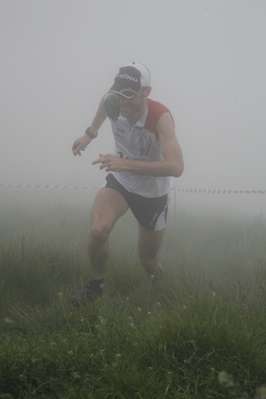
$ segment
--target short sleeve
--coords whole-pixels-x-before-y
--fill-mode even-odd
[[[106,98],[104,103],[105,109],[109,118],[116,121],[120,113],[120,110],[119,105],[116,99],[116,94],[111,94]]]

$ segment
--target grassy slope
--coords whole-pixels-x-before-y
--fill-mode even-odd
[[[112,398],[217,398],[240,397],[244,391],[254,398],[256,388],[266,382],[266,320],[266,259],[265,238],[266,226],[263,220],[244,221],[215,215],[209,217],[179,213],[176,232],[171,217],[161,255],[166,270],[163,287],[152,287],[138,263],[135,250],[137,226],[129,214],[119,222],[111,236],[112,250],[106,281],[105,300],[98,305],[78,310],[70,308],[69,297],[90,278],[86,250],[88,216],[84,210],[56,206],[42,211],[2,209],[0,269],[0,329],[1,333],[0,354],[0,398],[91,398],[95,399]],[[223,370],[233,375],[236,382],[227,390],[218,384],[218,373]]]

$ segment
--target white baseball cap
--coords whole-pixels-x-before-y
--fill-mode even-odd
[[[149,69],[144,65],[140,63],[133,62],[120,67],[119,71],[114,80],[114,85],[110,88],[109,92],[113,92],[121,95],[127,98],[132,98],[138,91],[141,87],[145,87],[150,86],[151,80],[151,75]]]

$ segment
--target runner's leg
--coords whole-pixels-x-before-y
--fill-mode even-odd
[[[106,265],[109,253],[109,248],[108,237],[117,220],[128,210],[128,204],[121,194],[115,190],[110,188],[101,188],[97,194],[94,203],[92,211],[92,219],[90,232],[88,246],[88,251],[92,269],[92,279],[99,280],[104,277]]]
[[[162,278],[163,271],[163,267],[161,263],[158,258],[158,254],[162,241],[164,234],[165,228],[157,231],[152,231],[145,229],[139,225],[138,251],[140,260],[141,263],[148,275],[154,275],[158,279]]]

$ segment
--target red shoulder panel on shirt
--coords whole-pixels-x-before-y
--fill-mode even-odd
[[[148,114],[146,119],[144,128],[151,132],[155,134],[158,139],[158,134],[157,125],[161,115],[167,112],[171,113],[170,112],[167,107],[166,107],[162,104],[159,102],[157,102],[148,98],[147,100],[148,108]]]

